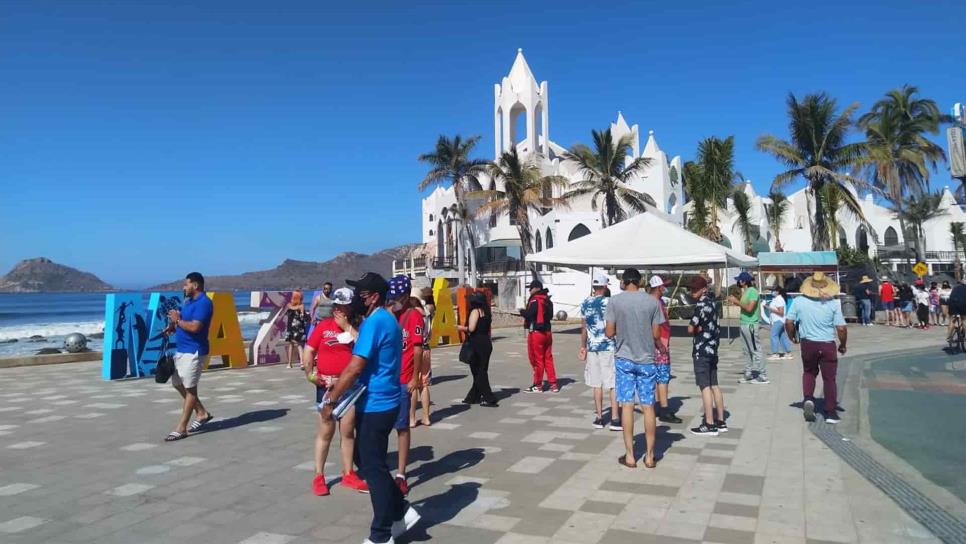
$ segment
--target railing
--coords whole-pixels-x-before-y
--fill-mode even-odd
[[[880,260],[894,260],[917,259],[915,248],[911,246],[907,249],[902,247],[892,246],[877,246],[877,254]],[[951,263],[956,261],[958,252],[958,258],[962,261],[966,261],[966,254],[962,251],[926,251],[924,256],[925,260]]]
[[[504,273],[520,271],[524,269],[523,262],[518,259],[500,259],[502,260],[489,261],[478,264],[479,272],[484,273]]]
[[[398,260],[393,260],[392,266],[393,274],[395,275],[400,274],[417,275],[426,271],[426,265],[427,259],[424,257],[418,257],[416,258]]]

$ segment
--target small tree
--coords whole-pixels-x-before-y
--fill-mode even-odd
[[[784,251],[780,239],[780,233],[784,225],[785,217],[790,206],[790,202],[786,195],[779,191],[772,191],[768,196],[771,201],[766,207],[766,216],[769,227],[775,239],[775,251],[780,252]]]
[[[736,218],[732,230],[737,228],[739,233],[744,238],[744,251],[746,255],[752,255],[753,249],[753,227],[751,219],[751,211],[752,205],[750,199],[746,193],[739,188],[732,194],[732,205],[736,214]]]

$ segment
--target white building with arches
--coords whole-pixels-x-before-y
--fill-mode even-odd
[[[493,110],[494,130],[493,160],[515,146],[518,152],[538,164],[544,174],[561,176],[576,184],[581,179],[573,165],[561,158],[566,150],[550,138],[550,104],[548,83],[537,81],[520,49],[510,71],[494,88]],[[523,285],[531,278],[520,262],[520,243],[518,231],[508,214],[494,217],[480,217],[470,220],[480,282],[495,288],[501,305],[508,309],[523,305]],[[422,200],[422,255],[396,264],[395,272],[409,272],[416,276],[458,278],[458,218],[454,217],[455,197],[452,188],[438,187]],[[630,125],[619,110],[610,127],[615,140],[629,135],[632,149],[627,162],[642,156],[651,160],[649,166],[630,183],[630,187],[651,196],[667,216],[679,223],[683,220],[683,188],[681,182],[681,159],[677,155],[671,158],[659,147],[653,130],[648,132],[642,150],[640,130],[638,124]],[[567,207],[553,207],[540,214],[530,212],[533,235],[532,244],[535,252],[590,233],[602,228],[601,211],[592,209],[590,197],[573,202]],[[571,315],[589,291],[589,273],[563,268],[544,268],[539,271],[541,279],[550,290],[556,306]],[[484,189],[502,190],[499,184],[484,177],[480,181]],[[592,126],[581,137],[589,139]],[[469,270],[469,259],[464,257],[465,267]]]
[[[838,222],[838,234],[833,243],[838,247],[845,246],[861,250],[871,257],[878,257],[884,266],[893,272],[909,272],[903,233],[892,209],[875,200],[872,194],[862,195],[851,189],[858,199],[868,227],[855,215],[844,209],[839,209],[836,215]],[[930,275],[944,273],[952,275],[956,256],[950,232],[950,224],[954,222],[966,223],[966,214],[949,188],[945,186],[941,206],[943,214],[924,224],[924,261],[929,267]],[[804,188],[789,195],[790,205],[778,238],[784,251],[810,251],[812,247],[806,192]],[[776,250],[776,236],[770,229],[765,218],[765,211],[772,201],[765,195],[759,195],[748,181],[737,187],[750,197],[753,234],[758,238],[752,242],[754,252]],[[738,229],[731,199],[729,197],[726,210],[719,210],[719,225],[725,245],[741,250],[745,247],[745,241]],[[683,211],[685,221],[692,206],[685,203]],[[909,247],[915,247],[914,233],[909,232]],[[966,260],[961,247],[959,254],[960,260]]]

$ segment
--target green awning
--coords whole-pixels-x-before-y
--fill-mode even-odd
[[[519,238],[512,238],[510,239],[502,239],[492,240],[478,247],[478,249],[489,248],[499,248],[518,247],[522,247],[522,244]]]

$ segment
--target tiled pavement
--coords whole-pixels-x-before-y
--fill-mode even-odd
[[[714,439],[691,436],[683,425],[660,428],[658,451],[663,456],[656,469],[626,469],[615,462],[623,447],[619,433],[593,429],[590,391],[582,385],[582,368],[574,355],[578,335],[557,333],[554,348],[564,388],[560,395],[520,393],[530,374],[521,333],[499,330],[490,376],[504,396],[500,409],[468,408],[457,403],[470,384],[453,348],[435,350],[434,426],[414,429],[409,498],[425,518],[402,542],[433,540],[465,544],[608,543],[816,543],[831,542],[939,542],[809,432],[794,404],[800,397],[800,366],[794,361],[769,363],[772,385],[737,385],[739,344],[723,343],[721,373],[731,431]],[[298,371],[272,366],[206,373],[201,382],[202,399],[217,417],[207,432],[168,445],[160,441],[173,424],[180,400],[170,388],[147,380],[109,383],[100,382],[97,363],[0,369],[0,543],[69,542],[132,543],[192,541],[218,543],[362,542],[371,516],[367,497],[334,485],[332,495],[321,499],[310,494],[315,416],[311,408],[313,393]],[[687,356],[687,339],[674,339],[675,364],[671,395],[689,425],[701,409]],[[889,334],[885,329],[859,330],[867,345],[879,350]],[[327,466],[331,483],[339,466]],[[335,444],[329,460],[339,461]],[[638,452],[643,449],[638,419]]]

